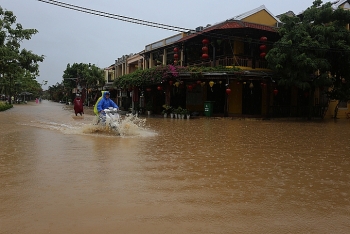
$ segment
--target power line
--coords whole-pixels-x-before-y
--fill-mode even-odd
[[[65,8],[90,14],[108,18],[110,18],[127,22],[143,25],[151,27],[159,28],[178,32],[182,32],[191,31],[191,29],[188,29],[180,27],[174,26],[158,23],[153,22],[124,16],[115,14],[112,14],[105,12],[82,7],[76,5],[68,4],[63,2],[52,0],[38,0],[38,1]]]
[[[58,1],[52,0],[38,0],[38,1],[49,4],[81,12],[94,15],[123,21],[136,24],[157,28],[179,32],[192,32],[195,30],[174,26],[153,22],[120,15],[114,14],[82,7]],[[201,31],[199,32],[195,32],[192,34],[200,34],[204,36],[208,36],[214,38],[233,40],[247,42],[258,45],[261,43],[258,39],[250,39],[249,42],[246,38],[230,35],[217,33],[215,32],[205,32]],[[282,45],[282,47],[289,48],[289,47],[306,49],[311,49],[317,51],[325,51],[325,50],[338,52],[345,51],[350,51],[346,49],[332,48],[319,48],[297,45]],[[267,41],[263,43],[272,45],[277,42]],[[280,41],[278,44],[282,44]]]

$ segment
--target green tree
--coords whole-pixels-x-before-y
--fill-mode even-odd
[[[66,70],[64,71],[63,78],[63,83],[66,88],[70,90],[72,90],[78,86],[79,85],[86,88],[90,90],[95,90],[100,87],[103,87],[105,83],[104,76],[104,70],[98,67],[95,64],[75,63],[73,65],[67,64]],[[73,99],[73,96],[70,98]],[[71,91],[71,95],[73,95]]]
[[[27,74],[29,74],[32,79],[39,75],[39,67],[38,62],[42,62],[44,59],[43,55],[39,56],[30,51],[21,48],[21,43],[25,40],[30,40],[34,34],[39,32],[35,29],[23,29],[22,25],[16,22],[16,17],[12,11],[7,11],[0,7],[0,79],[1,91],[11,96],[15,90],[15,81],[17,82]]]
[[[308,8],[298,17],[292,17],[284,16],[280,19],[284,24],[279,33],[281,37],[279,41],[274,44],[273,48],[268,53],[266,58],[270,67],[275,73],[278,79],[278,84],[284,86],[295,86],[303,90],[309,90],[309,110],[311,110],[313,93],[316,87],[325,86],[334,88],[332,92],[328,93],[330,98],[349,98],[350,90],[340,85],[345,81],[350,81],[350,33],[347,27],[350,20],[350,12],[341,8],[333,9],[331,3],[322,4],[322,0],[315,0],[312,6]],[[311,118],[311,111],[309,111],[309,118]]]

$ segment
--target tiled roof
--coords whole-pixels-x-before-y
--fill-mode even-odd
[[[186,41],[199,35],[210,32],[215,30],[226,29],[232,29],[249,28],[256,29],[273,32],[277,32],[276,28],[274,27],[263,25],[252,23],[235,20],[229,20],[224,22],[223,22],[207,28],[202,31],[194,33],[184,37],[177,41],[178,42]]]

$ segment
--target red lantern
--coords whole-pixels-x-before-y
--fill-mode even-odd
[[[228,96],[231,92],[231,89],[229,88],[228,89],[227,87],[226,92]]]
[[[278,94],[278,90],[275,88],[273,91],[274,95],[277,95]]]
[[[146,91],[150,92],[151,90],[151,88],[146,88]]]
[[[208,54],[208,47],[207,46],[203,46],[202,49],[203,54]]]
[[[188,90],[191,91],[192,91],[193,87],[192,85],[188,85]]]
[[[207,54],[202,54],[202,59],[208,59],[209,57],[209,55]]]
[[[261,58],[264,59],[266,55],[265,51],[264,53],[263,51],[260,55]]]
[[[176,46],[174,49],[175,54],[176,53],[178,53],[178,48]]]
[[[162,86],[158,86],[157,88],[160,92],[163,88]]]
[[[177,60],[178,58],[178,54],[174,54],[174,59]]]
[[[265,46],[267,45],[262,44],[261,46],[260,44],[260,49],[261,51],[265,51],[267,47]]]
[[[267,41],[267,37],[263,36],[260,38],[260,41]]]
[[[169,80],[169,85],[172,86],[173,85],[173,81],[171,80]]]
[[[198,86],[199,85],[202,83],[199,79],[197,82]]]
[[[202,43],[206,45],[209,44],[209,40],[208,39],[204,39],[203,38]]]

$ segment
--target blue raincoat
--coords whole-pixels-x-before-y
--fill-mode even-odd
[[[103,95],[102,99],[98,102],[97,107],[97,111],[100,112],[105,109],[106,109],[110,108],[108,107],[119,108],[117,104],[112,100],[109,97],[107,100],[106,95],[107,94],[109,94],[109,92],[104,92]]]

